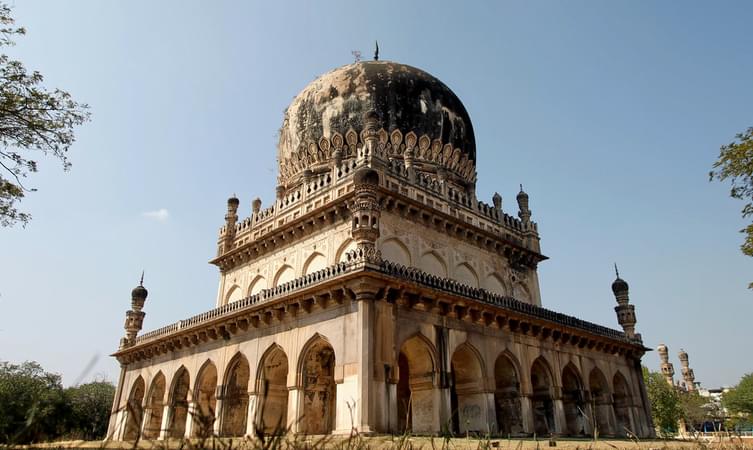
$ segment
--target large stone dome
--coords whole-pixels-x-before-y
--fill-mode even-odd
[[[398,129],[401,140],[412,132],[418,160],[422,155],[418,149],[418,139],[422,137],[425,151],[427,138],[433,148],[450,148],[450,159],[459,155],[466,167],[471,166],[475,177],[475,164],[476,154],[474,133],[469,115],[459,98],[442,82],[426,72],[410,66],[388,61],[362,61],[335,69],[314,80],[297,95],[286,111],[279,138],[278,151],[281,178],[285,179],[322,159],[322,151],[326,153],[344,141],[345,148],[363,129],[365,113],[372,111],[376,113],[386,141],[392,142],[396,154],[401,154],[400,145],[394,145],[393,132]]]

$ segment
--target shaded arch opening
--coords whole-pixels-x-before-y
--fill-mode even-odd
[[[612,420],[611,420],[613,412],[612,399],[607,380],[603,373],[599,368],[596,367],[590,371],[589,380],[589,385],[591,396],[591,405],[594,412],[596,429],[595,432],[601,435],[609,435],[613,434]]]
[[[392,237],[394,238],[389,238],[382,242],[380,251],[381,251],[383,259],[387,260],[394,263],[403,265],[403,266],[407,267],[411,266],[411,260],[410,253],[406,245],[399,239]]]
[[[139,439],[143,413],[142,407],[145,390],[145,383],[142,377],[140,375],[132,386],[131,391],[126,406],[126,415],[127,419],[123,439],[126,440],[134,440]]]
[[[248,361],[240,352],[233,357],[228,367],[225,378],[221,426],[220,434],[223,436],[243,436],[246,431],[246,424],[248,411],[249,395],[248,390],[250,371]]]
[[[496,294],[501,295],[508,295],[508,290],[505,285],[502,281],[500,277],[495,274],[491,274],[486,277],[484,284],[484,288],[489,291]]]
[[[582,380],[576,367],[570,362],[564,368],[562,374],[562,398],[566,424],[567,434],[572,435],[586,435],[585,396]]]
[[[531,366],[531,386],[532,390],[531,399],[531,405],[533,416],[534,432],[540,436],[549,436],[555,432],[554,409],[552,391],[552,382],[551,371],[547,363],[543,357],[538,357]]]
[[[631,410],[633,402],[629,385],[625,377],[618,370],[613,377],[614,402],[614,406],[616,422],[616,434],[623,436],[627,435],[628,431],[635,432]]]
[[[248,291],[248,296],[256,295],[262,290],[266,288],[266,280],[263,276],[259,275],[254,278],[254,279],[249,286]]]
[[[303,390],[303,404],[300,431],[305,434],[329,434],[334,429],[335,421],[336,389],[334,378],[334,371],[336,362],[334,350],[327,340],[317,334],[306,346],[301,356],[301,371]]]
[[[504,353],[498,356],[495,362],[494,374],[495,376],[495,391],[494,395],[495,403],[495,409],[498,432],[503,435],[515,435],[522,434],[524,431],[521,407],[521,396],[518,366],[515,363],[511,356]]]
[[[215,365],[211,361],[207,361],[200,370],[196,380],[193,397],[196,403],[196,409],[192,415],[193,422],[192,433],[192,437],[210,437],[213,433],[213,429],[216,416],[216,399],[217,377],[217,370]]]
[[[351,239],[346,239],[340,246],[336,254],[336,261],[339,263],[343,262],[347,262],[347,253],[351,251],[356,249],[356,243]]]
[[[287,381],[289,369],[287,355],[279,345],[273,344],[262,357],[259,366],[257,385],[257,389],[260,399],[260,405],[258,414],[257,425],[263,429],[265,434],[284,434],[287,430],[288,394]]]
[[[483,394],[483,370],[480,358],[475,350],[469,344],[462,344],[453,354],[451,360],[451,380],[450,393],[453,431],[457,433],[477,432],[486,433],[490,432],[486,419],[486,400]]]
[[[324,255],[318,252],[314,252],[305,262],[302,275],[307,275],[318,271],[323,269],[327,267],[327,263],[326,259]]]
[[[475,271],[470,265],[466,263],[462,263],[456,267],[454,279],[465,285],[475,288],[479,288],[479,280],[478,276]]]
[[[432,275],[442,278],[447,278],[447,266],[443,259],[439,255],[432,251],[431,251],[422,255],[420,262],[420,269]]]
[[[184,367],[180,367],[176,373],[171,391],[170,400],[170,407],[172,412],[168,426],[168,436],[172,438],[183,438],[185,435],[185,431],[188,413],[188,397],[190,378],[188,370]]]
[[[233,285],[229,290],[226,295],[225,300],[225,304],[229,304],[242,299],[243,297],[242,291],[238,285]]]
[[[398,426],[398,432],[428,433],[435,432],[433,424],[434,396],[433,394],[434,388],[435,361],[433,348],[423,335],[417,334],[405,341],[400,348],[398,356],[397,412]]]
[[[274,279],[274,288],[282,284],[286,283],[295,279],[295,273],[292,267],[288,265],[283,265],[277,272]]]
[[[147,398],[146,411],[146,420],[143,431],[143,439],[158,439],[160,435],[164,406],[164,399],[166,388],[166,382],[163,374],[160,370],[154,378],[151,384]]]

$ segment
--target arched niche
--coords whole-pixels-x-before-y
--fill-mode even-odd
[[[400,264],[407,267],[411,266],[411,259],[409,250],[401,240],[397,238],[390,238],[382,242],[380,250],[383,258],[384,259],[394,263]]]
[[[168,436],[172,438],[183,438],[185,435],[185,430],[188,413],[188,396],[190,385],[190,376],[188,371],[185,367],[181,366],[175,374],[169,400],[172,412],[168,428]]]
[[[204,438],[211,436],[213,433],[213,428],[216,415],[216,403],[217,371],[216,366],[210,361],[206,361],[199,371],[196,381],[193,396],[196,406],[196,410],[192,416],[193,421],[192,432],[192,436]]]
[[[163,414],[164,399],[166,388],[166,382],[164,376],[160,370],[153,379],[150,387],[146,405],[147,419],[143,431],[143,438],[149,440],[154,440],[159,439]]]
[[[266,288],[266,280],[263,276],[259,275],[254,278],[254,279],[249,286],[248,291],[249,296],[255,295],[259,293]]]
[[[494,368],[495,384],[494,399],[495,397],[495,409],[497,424],[497,430],[503,436],[518,435],[524,432],[521,408],[521,397],[519,372],[513,356],[511,354],[503,353],[497,357]]]
[[[441,278],[447,278],[447,266],[443,259],[436,252],[427,252],[421,258],[419,268],[425,272]]]
[[[309,256],[304,265],[303,272],[304,276],[318,271],[323,269],[327,267],[327,262],[325,256],[320,253],[316,252]]]
[[[143,377],[139,376],[133,383],[126,405],[126,425],[123,438],[125,440],[135,440],[139,439],[143,413],[142,406],[145,393],[145,383]]]
[[[246,431],[246,424],[249,398],[248,389],[250,370],[248,361],[243,354],[237,353],[229,363],[225,378],[224,396],[222,409],[221,432],[221,436],[236,437],[243,436]]]
[[[595,419],[598,434],[603,435],[611,435],[614,433],[612,425],[612,420],[613,410],[611,394],[607,380],[603,373],[598,367],[594,367],[591,371],[589,377],[589,387],[591,394],[592,407],[594,410]]]
[[[500,277],[495,274],[489,274],[485,279],[483,287],[490,292],[500,295],[509,295],[507,290],[505,286]]]
[[[617,371],[613,378],[613,390],[614,406],[616,422],[616,434],[624,437],[629,429],[632,433],[636,433],[634,426],[632,412],[632,403],[633,405],[632,394],[628,382],[621,372]]]
[[[295,273],[292,267],[288,265],[283,265],[277,272],[274,279],[274,287],[284,284],[295,279]]]
[[[435,405],[433,392],[436,368],[435,361],[435,353],[432,345],[423,335],[417,334],[408,339],[401,345],[398,360],[397,410],[398,432],[429,433],[435,432],[433,412]]]
[[[455,269],[454,279],[462,284],[475,288],[479,288],[479,280],[477,275],[474,269],[467,263],[459,264]]]
[[[233,285],[228,291],[225,298],[225,304],[229,304],[242,299],[243,295],[242,291],[238,285]]]
[[[551,370],[547,362],[543,357],[539,357],[533,363],[530,369],[532,394],[531,395],[531,406],[533,415],[534,431],[538,436],[549,436],[556,432],[554,417],[554,408],[552,394],[552,381]]]
[[[527,287],[522,282],[518,281],[513,284],[513,296],[515,299],[525,303],[532,303],[531,297]]]
[[[478,432],[488,432],[486,409],[486,399],[483,394],[483,370],[480,357],[475,349],[468,344],[463,344],[456,349],[451,358],[451,386],[450,393],[453,430],[457,433]]]
[[[334,429],[335,421],[336,389],[334,378],[334,371],[336,362],[334,350],[327,340],[317,334],[307,344],[304,348],[299,365],[302,379],[303,397],[302,414],[299,432],[306,434],[329,434]]]
[[[339,263],[343,262],[347,262],[347,253],[351,251],[356,249],[356,243],[351,239],[346,239],[339,247],[336,253],[336,261]]]
[[[587,419],[585,415],[586,408],[583,385],[579,372],[571,361],[564,368],[562,374],[562,398],[565,415],[567,434],[575,436],[586,434],[586,423]]]
[[[257,424],[267,435],[281,435],[287,432],[288,390],[287,381],[289,368],[287,355],[279,345],[273,344],[264,354],[260,360],[258,372],[257,389],[259,397],[259,410]]]

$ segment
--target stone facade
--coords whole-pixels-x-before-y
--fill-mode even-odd
[[[646,350],[634,329],[636,312],[629,302],[627,283],[618,278],[613,285],[621,332],[542,308],[536,267],[542,261],[537,224],[531,221],[528,194],[517,194],[518,218],[505,214],[499,194],[490,205],[477,200],[475,192],[475,144],[470,119],[453,93],[432,76],[409,66],[373,61],[337,69],[308,86],[287,113],[280,142],[280,175],[275,203],[262,210],[260,199],[252,202],[250,217],[238,219],[239,200],[231,197],[213,262],[221,271],[216,308],[139,336],[147,294],[142,285],[132,291],[132,309],[127,313],[126,334],[115,356],[122,366],[108,437],[123,440],[219,435],[238,436],[288,431],[310,434],[349,433],[354,426],[362,433],[395,433],[436,434],[444,430],[502,435],[623,435],[652,436],[653,429],[639,362]],[[436,128],[435,119],[445,113],[453,126]],[[429,90],[415,94],[414,83]]]

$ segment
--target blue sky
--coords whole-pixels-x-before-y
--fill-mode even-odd
[[[442,79],[462,99],[473,120],[477,141],[479,198],[490,203],[495,190],[502,194],[508,212],[516,213],[514,197],[520,182],[526,188],[548,260],[539,266],[544,306],[617,328],[611,289],[614,261],[629,284],[641,334],[649,347],[667,343],[679,374],[678,350],[686,349],[698,380],[708,387],[733,384],[753,367],[751,356],[753,305],[747,283],[753,280],[753,260],[739,253],[742,204],[728,198],[728,187],[707,180],[720,146],[753,123],[753,60],[750,56],[752,2],[735,2],[427,2],[131,2],[15,0],[13,15],[29,32],[10,53],[46,76],[46,86],[63,88],[91,106],[93,121],[78,130],[78,141],[71,150],[72,170],[65,174],[57,161],[42,158],[39,173],[27,183],[39,189],[22,203],[34,218],[27,228],[0,229],[0,360],[38,360],[46,369],[62,373],[66,384],[103,374],[116,381],[118,365],[110,356],[123,332],[124,312],[143,268],[150,295],[146,305],[146,331],[214,307],[219,272],[206,262],[214,255],[228,195],[237,193],[243,217],[249,215],[251,199],[259,195],[267,206],[274,197],[276,137],[286,105],[309,82],[322,73],[352,61],[352,49],[369,57],[378,38],[382,57],[416,66]],[[657,352],[649,352],[643,363],[658,369]],[[81,374],[94,357],[93,370]]]

